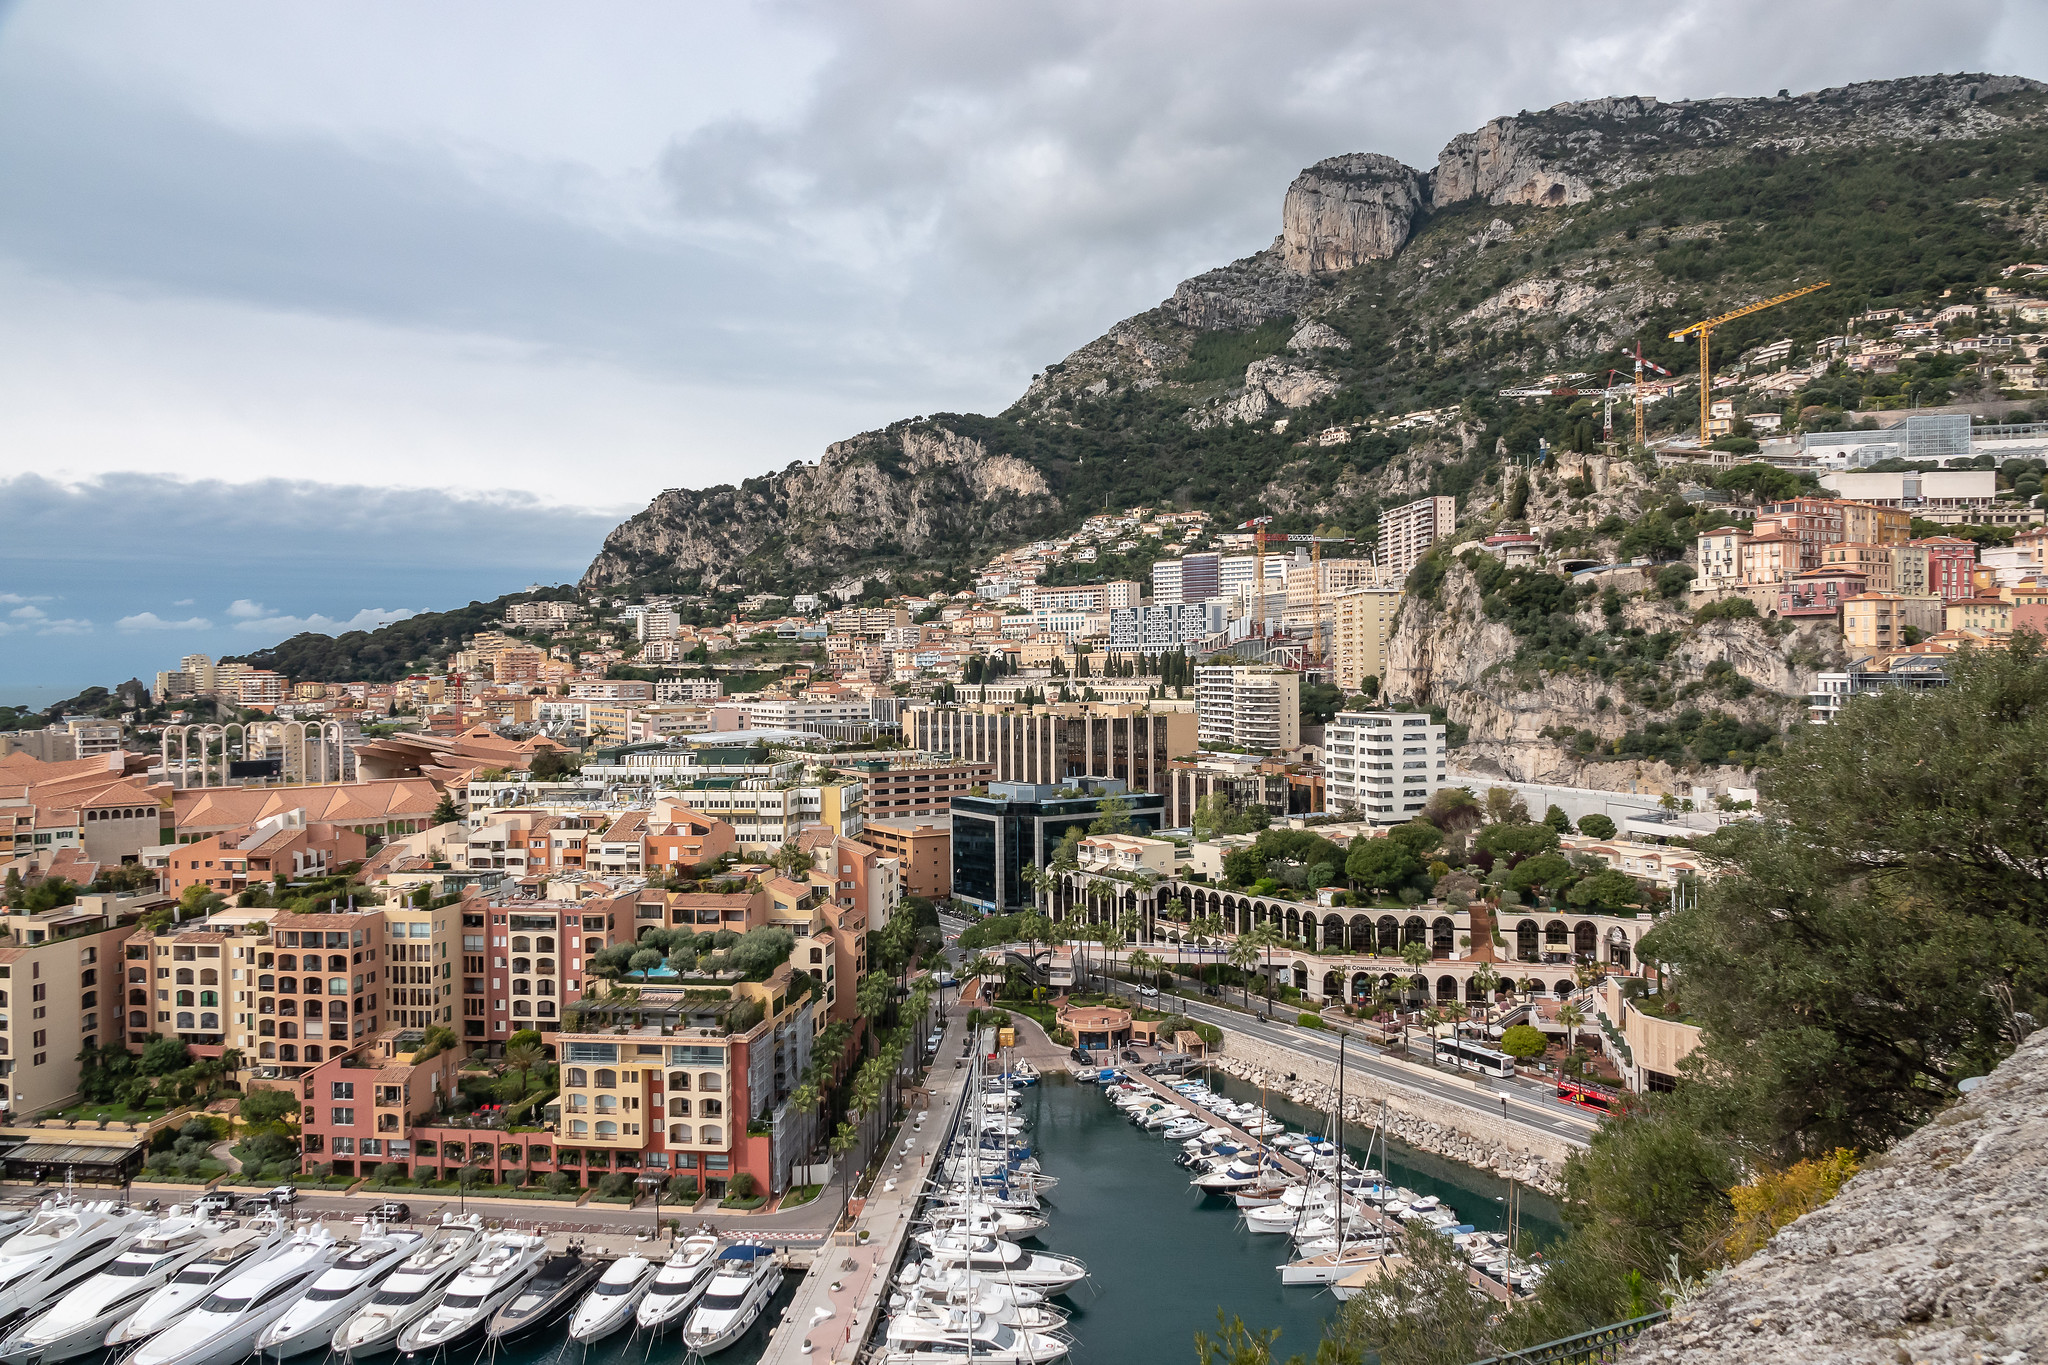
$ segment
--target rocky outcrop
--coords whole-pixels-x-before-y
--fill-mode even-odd
[[[1018,457],[990,453],[982,444],[934,423],[911,423],[832,444],[817,465],[794,463],[777,475],[704,491],[670,490],[610,534],[580,586],[601,589],[649,577],[699,577],[706,588],[737,581],[778,581],[793,573],[809,583],[877,558],[1006,545],[1024,537],[1033,520],[1057,510],[1059,503],[1040,471]]]
[[[1426,201],[1423,175],[1392,158],[1370,152],[1329,158],[1304,170],[1289,186],[1282,205],[1282,253],[1287,269],[1304,276],[1345,271],[1368,261],[1389,259],[1408,241],[1417,214]]]
[[[1341,390],[1343,384],[1328,375],[1292,365],[1277,357],[1267,357],[1248,365],[1241,393],[1217,407],[1206,411],[1191,411],[1188,421],[1198,430],[1221,423],[1236,421],[1255,422],[1278,410],[1299,408]]]
[[[1182,282],[1161,308],[1164,313],[1182,325],[1202,331],[1249,329],[1276,318],[1297,314],[1316,294],[1315,288],[1299,273],[1286,267],[1279,240],[1266,250]]]
[[[1559,207],[1588,200],[1593,192],[1584,182],[1549,165],[1535,144],[1539,140],[1518,118],[1495,119],[1476,132],[1457,136],[1441,151],[1431,183],[1431,203],[1436,209],[1475,199],[1494,205],[1516,204],[1543,207]]]
[[[1624,1359],[1703,1365],[1753,1365],[1760,1361],[1797,1361],[1805,1365],[1872,1365],[2040,1361],[2048,1354],[2048,1033],[2039,1031],[1970,1095],[1867,1165],[1831,1202],[1785,1227],[1759,1252],[1673,1308],[1670,1319],[1635,1341]]]
[[[1298,327],[1288,342],[1288,350],[1303,353],[1319,349],[1350,350],[1352,344],[1345,336],[1326,324],[1316,321],[1309,321]]]

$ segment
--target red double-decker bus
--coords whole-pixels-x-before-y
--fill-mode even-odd
[[[1628,1097],[1620,1090],[1595,1083],[1564,1078],[1557,1081],[1556,1096],[1560,1101],[1597,1113],[1606,1114],[1619,1112],[1625,1105]]]

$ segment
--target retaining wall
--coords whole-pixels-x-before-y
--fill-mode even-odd
[[[1378,1075],[1347,1067],[1344,1085],[1346,1125],[1371,1125],[1379,1120],[1382,1099],[1386,1104],[1387,1131],[1406,1145],[1515,1179],[1550,1194],[1559,1193],[1564,1162],[1577,1147],[1563,1138],[1501,1120],[1500,1116],[1446,1101]],[[1210,1059],[1220,1070],[1326,1113],[1335,1107],[1336,1064],[1291,1051],[1226,1027],[1223,1053]]]

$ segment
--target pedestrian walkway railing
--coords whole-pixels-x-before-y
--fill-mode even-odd
[[[1626,1344],[1648,1328],[1666,1319],[1669,1313],[1661,1311],[1475,1362],[1472,1365],[1586,1365],[1617,1360]]]

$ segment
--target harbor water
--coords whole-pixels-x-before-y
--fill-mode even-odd
[[[1282,1286],[1277,1270],[1290,1249],[1286,1237],[1250,1233],[1240,1226],[1234,1203],[1204,1196],[1189,1185],[1190,1172],[1175,1162],[1178,1147],[1126,1120],[1096,1087],[1053,1074],[1026,1092],[1022,1113],[1033,1120],[1028,1137],[1045,1171],[1060,1181],[1046,1196],[1049,1225],[1038,1239],[1052,1253],[1080,1258],[1089,1267],[1090,1280],[1071,1294],[1074,1365],[1125,1365],[1129,1362],[1194,1362],[1194,1334],[1216,1331],[1218,1309],[1256,1329],[1280,1328],[1276,1359],[1299,1353],[1310,1357],[1338,1303],[1326,1290]],[[1383,1162],[1375,1150],[1374,1163],[1396,1183],[1438,1196],[1479,1228],[1504,1227],[1506,1185],[1489,1174],[1395,1145]],[[1541,1243],[1559,1235],[1554,1205],[1531,1196],[1522,1206],[1522,1225]],[[1295,1130],[1322,1131],[1324,1117],[1270,1096],[1272,1115]],[[1258,1089],[1227,1083],[1217,1086],[1238,1099],[1258,1100]],[[1346,1135],[1355,1156],[1363,1153],[1362,1135]]]

